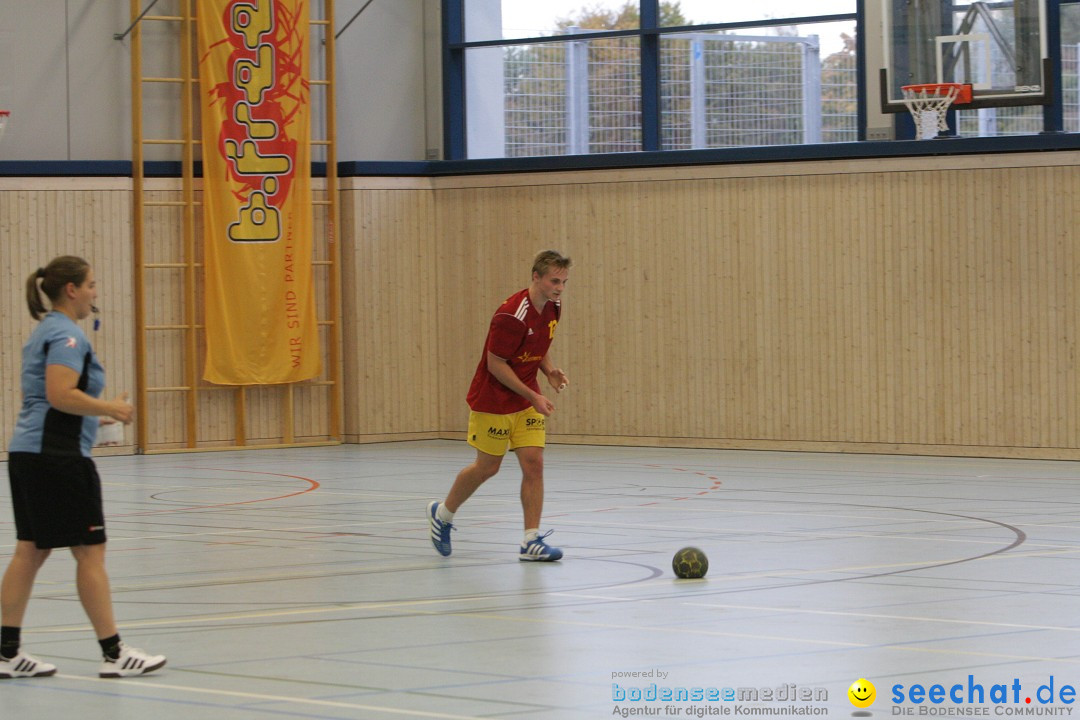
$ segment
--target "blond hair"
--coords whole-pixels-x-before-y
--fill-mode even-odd
[[[540,277],[544,277],[552,268],[565,269],[569,269],[573,264],[571,258],[565,257],[557,251],[553,250],[547,250],[539,252],[534,260],[532,272],[537,273]]]

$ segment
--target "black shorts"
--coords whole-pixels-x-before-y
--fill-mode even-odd
[[[106,542],[100,480],[93,460],[85,457],[69,457],[20,452],[13,452],[9,454],[8,465],[15,521],[18,541],[33,541],[38,549],[100,544]]]

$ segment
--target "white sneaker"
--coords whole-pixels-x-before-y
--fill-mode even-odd
[[[166,664],[166,657],[162,655],[150,655],[142,650],[121,644],[120,656],[115,660],[105,657],[99,671],[99,678],[117,678],[143,675],[159,669]]]
[[[8,659],[0,657],[0,679],[6,679],[32,677],[42,677],[54,675],[58,668],[54,665],[38,660],[21,649],[14,658]]]

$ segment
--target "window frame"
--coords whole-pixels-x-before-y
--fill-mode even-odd
[[[1080,134],[1064,132],[1061,74],[1060,5],[1080,4],[1080,0],[1047,0],[1047,28],[1053,87],[1050,104],[1043,106],[1044,130],[1040,135],[985,138],[958,138],[946,142],[963,144],[951,151],[941,145],[901,148],[893,141],[866,141],[868,112],[865,25],[865,0],[856,0],[856,12],[779,18],[754,21],[659,27],[660,0],[639,0],[641,24],[637,29],[610,31],[584,31],[573,35],[576,41],[633,36],[639,38],[641,53],[641,151],[612,154],[637,158],[608,158],[602,154],[469,159],[468,155],[465,74],[466,52],[474,48],[557,43],[567,41],[563,35],[472,41],[465,41],[465,0],[442,0],[443,114],[444,163],[464,169],[475,166],[479,171],[501,171],[577,167],[622,167],[646,165],[717,162],[729,157],[740,160],[816,159],[874,156],[933,154],[943,151],[960,152],[1014,151],[1036,149],[1074,149],[1080,145]],[[662,150],[660,37],[682,33],[797,25],[854,20],[856,28],[856,91],[857,141],[853,143],[829,143],[698,150]],[[914,138],[914,129],[909,117],[898,115],[897,139]]]
[[[692,32],[704,32],[855,20],[857,31],[857,110],[859,139],[865,139],[866,114],[865,101],[865,69],[861,59],[861,15],[864,0],[856,0],[857,10],[851,13],[790,17],[755,21],[660,27],[660,0],[639,0],[640,26],[636,29],[612,31],[583,31],[574,35],[575,41],[622,37],[638,37],[640,45],[642,152],[673,152],[662,150],[660,36]],[[444,116],[444,157],[448,160],[468,160],[467,117],[465,78],[465,59],[468,49],[501,46],[564,43],[567,38],[561,35],[475,41],[465,42],[465,0],[443,0]]]

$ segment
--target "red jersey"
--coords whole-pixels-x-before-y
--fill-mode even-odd
[[[540,392],[537,377],[540,364],[549,349],[560,317],[561,307],[558,301],[547,301],[541,313],[533,306],[527,288],[514,294],[501,305],[492,318],[484,349],[467,396],[467,403],[473,411],[494,414],[512,414],[530,407],[530,402],[501,383],[487,368],[487,353],[490,352],[500,358],[507,360],[512,370],[532,390]]]

